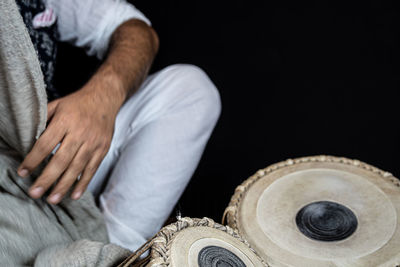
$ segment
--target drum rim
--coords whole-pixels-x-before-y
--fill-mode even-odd
[[[371,165],[355,159],[325,155],[320,155],[316,156],[312,156],[289,159],[270,165],[263,169],[258,170],[255,174],[246,179],[243,183],[236,187],[235,191],[228,205],[223,214],[222,223],[227,225],[237,231],[239,235],[243,235],[240,230],[238,219],[240,207],[243,197],[252,185],[265,176],[283,168],[305,163],[313,163],[317,162],[326,163],[333,163],[349,165],[377,174],[382,178],[392,183],[400,189],[400,180],[395,177],[389,172],[384,171]]]
[[[243,237],[239,235],[237,231],[228,226],[222,225],[209,218],[205,217],[201,219],[195,218],[184,217],[176,222],[166,226],[162,228],[153,240],[152,243],[150,255],[151,255],[151,259],[147,266],[170,266],[170,253],[173,240],[176,234],[183,230],[187,228],[194,227],[208,227],[216,229],[224,232],[232,236],[240,241],[245,244],[256,257],[265,266],[270,267],[258,254]]]

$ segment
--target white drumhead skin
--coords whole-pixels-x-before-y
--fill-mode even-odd
[[[394,266],[399,257],[400,243],[399,219],[400,209],[399,189],[392,183],[377,174],[352,166],[343,166],[337,163],[313,163],[300,164],[283,168],[266,175],[251,185],[242,199],[238,213],[238,230],[257,252],[272,266]],[[348,208],[356,215],[358,223],[356,231],[346,239],[338,241],[319,241],[311,239],[299,231],[295,221],[298,211],[306,205],[318,201],[329,201],[338,203]]]
[[[359,176],[349,173],[335,170],[319,169],[310,169],[289,174],[275,181],[262,193],[258,202],[256,211],[257,221],[264,233],[273,242],[279,246],[297,255],[315,259],[328,260],[340,258],[361,257],[376,251],[388,242],[396,229],[397,217],[393,206],[389,200],[379,188]],[[306,205],[321,200],[332,201],[343,205],[351,209],[356,215],[358,222],[357,231],[345,240],[330,242],[324,242],[313,240],[307,237],[298,230],[295,220],[297,212]]]
[[[248,267],[258,267],[264,266],[254,253],[248,246],[236,238],[222,231],[208,227],[191,227],[178,232],[174,238],[170,249],[171,251],[170,256],[171,262],[171,266],[176,267],[198,267],[198,256],[200,251],[204,248],[210,246],[217,246],[228,250],[236,256]]]

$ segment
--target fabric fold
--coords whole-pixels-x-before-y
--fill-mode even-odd
[[[40,168],[30,177],[23,179],[17,175],[16,170],[22,159],[30,150],[36,140],[45,129],[47,108],[47,100],[43,78],[37,57],[27,31],[14,0],[0,0],[0,139],[0,261],[3,266],[111,266],[120,262],[129,255],[130,251],[109,243],[106,228],[100,210],[96,207],[91,193],[85,193],[79,201],[72,201],[67,197],[58,205],[50,205],[45,201],[45,197],[37,200],[31,199],[28,194],[28,190],[40,172]]]
[[[14,1],[6,0],[0,2],[0,60],[1,64],[0,73],[1,88],[0,93],[0,127],[0,132],[1,142],[6,143],[10,150],[16,150],[21,156],[25,156],[33,145],[36,137],[40,135],[45,128],[47,112],[47,100],[44,82],[38,59],[25,26]]]

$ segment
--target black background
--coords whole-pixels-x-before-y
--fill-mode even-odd
[[[236,186],[258,170],[270,164],[293,157],[324,154],[356,158],[391,172],[395,175],[400,175],[398,155],[399,141],[399,114],[397,93],[400,75],[399,22],[400,18],[398,11],[381,7],[379,1],[366,1],[363,7],[333,7],[326,1],[306,2],[287,8],[274,6],[268,1],[217,1],[201,0],[160,1],[138,0],[132,2],[149,17],[159,35],[161,43],[159,54],[154,64],[152,72],[174,63],[191,63],[199,66],[207,72],[220,91],[223,108],[222,115],[195,174],[180,202],[184,216],[200,217],[207,216],[219,221]],[[59,88],[79,88],[95,69],[98,63],[95,59],[86,57],[84,52],[63,44],[60,48],[56,83]]]

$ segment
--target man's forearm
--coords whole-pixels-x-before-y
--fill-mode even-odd
[[[152,62],[158,50],[159,43],[157,34],[153,29],[143,22],[138,20],[132,19],[119,26],[113,34],[111,39],[108,53],[106,59],[98,70],[82,90],[103,90],[99,94],[109,99],[112,99],[113,103],[117,109],[122,105],[126,98],[137,90],[145,78],[150,68]]]

